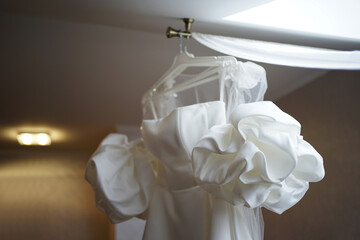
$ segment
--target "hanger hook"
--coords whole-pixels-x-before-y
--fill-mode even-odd
[[[188,50],[189,36],[187,36],[186,39],[184,46],[184,52],[188,54]]]
[[[182,37],[180,34],[179,39],[179,43],[180,53],[183,53],[183,48]]]
[[[182,19],[185,25],[185,32],[189,34],[185,35],[186,39],[184,46],[184,51],[187,55],[188,53],[188,45],[191,32],[190,31],[192,24],[193,22],[194,24],[194,19],[192,18],[184,18]]]

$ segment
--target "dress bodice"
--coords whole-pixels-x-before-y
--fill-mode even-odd
[[[147,148],[159,161],[159,169],[161,169],[165,179],[162,179],[162,183],[172,189],[183,189],[195,186],[196,182],[193,175],[191,156],[192,150],[195,145],[208,129],[217,124],[223,124],[226,122],[225,115],[225,103],[218,101],[198,104],[178,108],[171,112],[167,117],[156,120],[143,120],[142,127],[142,135]]]

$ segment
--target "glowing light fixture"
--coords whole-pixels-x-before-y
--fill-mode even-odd
[[[360,39],[360,29],[358,25],[360,21],[360,1],[356,0],[341,0],[343,1],[321,0],[312,1],[306,0],[276,0],[267,3],[223,18],[225,20],[254,25],[276,28],[285,30],[306,32],[311,34],[331,36],[341,38]]]
[[[22,132],[23,133],[18,133],[17,138],[19,144],[22,145],[35,145],[46,146],[51,144],[51,137],[49,133],[40,132],[36,133],[32,133]]]

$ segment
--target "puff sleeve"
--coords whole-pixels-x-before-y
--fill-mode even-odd
[[[86,180],[91,184],[95,193],[96,205],[100,210],[107,214],[112,223],[118,223],[143,213],[148,207],[154,187],[155,181],[154,172],[152,166],[156,160],[144,147],[142,139],[139,139],[132,142],[128,142],[127,137],[121,134],[110,134],[102,141],[98,149],[92,156],[87,165],[85,176]]]
[[[280,214],[295,204],[303,197],[307,190],[310,182],[320,181],[324,175],[323,160],[319,153],[300,136],[300,125],[294,118],[282,111],[272,102],[254,102],[256,103],[241,104],[231,113],[230,124],[216,125],[209,129],[208,133],[203,136],[194,148],[192,154],[193,171],[198,184],[207,191],[233,204],[242,204],[248,207],[253,208],[261,206]]]

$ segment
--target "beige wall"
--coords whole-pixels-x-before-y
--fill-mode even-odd
[[[291,209],[279,216],[264,209],[265,227],[265,239],[287,240],[306,239],[360,239],[360,157],[360,71],[333,71],[276,102],[283,110],[296,118],[302,125],[302,134],[306,140],[312,144],[324,158],[326,176],[321,182],[310,184],[310,189],[303,199]]]
[[[0,152],[0,239],[5,240],[66,240],[70,239],[83,240],[102,240],[109,239],[111,229],[107,218],[95,208],[95,202],[91,188],[84,178],[84,170],[87,158],[87,154],[57,152],[31,151],[25,149],[15,152]]]

